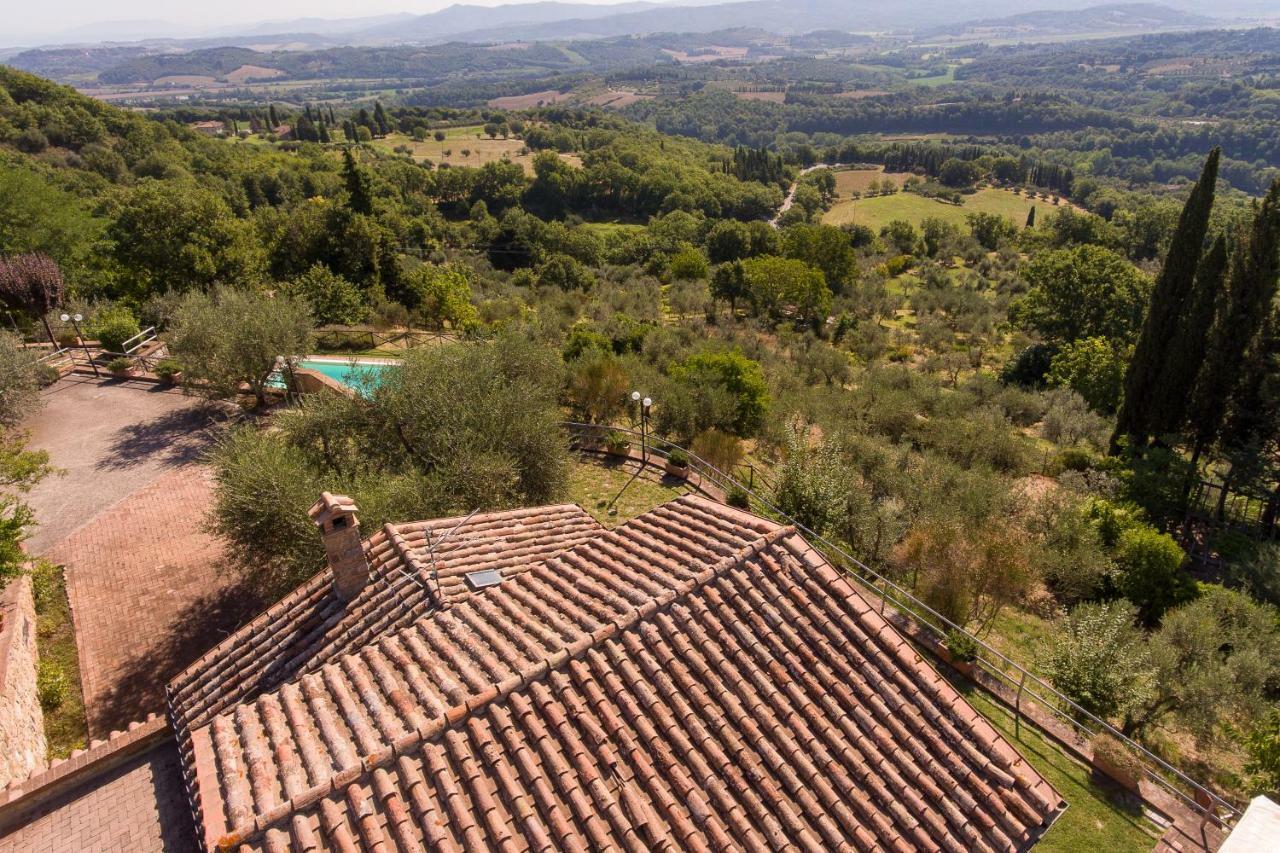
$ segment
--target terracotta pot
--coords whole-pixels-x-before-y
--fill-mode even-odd
[[[630,446],[618,447],[614,447],[606,445],[605,450],[606,454],[613,457],[622,458],[627,458],[630,454]]]
[[[1126,789],[1132,792],[1138,792],[1139,776],[1126,767],[1120,766],[1113,762],[1107,754],[1095,751],[1092,760],[1092,765],[1098,770]]]
[[[689,466],[679,466],[669,461],[666,461],[664,467],[667,474],[683,479],[687,478],[690,470]]]

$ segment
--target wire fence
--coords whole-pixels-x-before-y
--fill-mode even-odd
[[[1188,809],[1227,831],[1241,815],[1240,808],[1199,783],[1098,716],[1092,714],[1031,671],[945,617],[903,587],[789,515],[749,485],[716,468],[692,452],[669,441],[636,430],[602,425],[565,422],[563,426],[576,441],[599,442],[610,432],[622,433],[640,442],[644,451],[664,459],[675,449],[688,456],[691,471],[726,494],[742,492],[754,512],[795,527],[811,545],[881,603],[882,615],[886,605],[928,631],[938,645],[953,631],[969,637],[980,651],[972,665],[1015,693],[1015,720],[1019,726],[1023,719],[1023,700],[1031,701],[1084,738],[1105,732],[1129,748],[1143,765],[1143,776],[1185,805]],[[972,679],[980,686],[986,687],[979,679]]]

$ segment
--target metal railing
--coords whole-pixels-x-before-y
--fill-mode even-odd
[[[346,348],[376,349],[383,346],[410,349],[435,343],[455,342],[460,339],[460,334],[444,330],[404,329],[381,330],[370,327],[340,326],[329,326],[316,329],[314,333],[317,343],[324,349],[334,350]]]
[[[155,327],[151,326],[135,335],[122,342],[122,347],[125,355],[132,355],[138,350],[155,340],[157,336]]]
[[[1015,719],[1021,724],[1023,697],[1031,699],[1051,715],[1084,734],[1108,733],[1131,750],[1143,764],[1144,776],[1197,814],[1227,830],[1241,815],[1240,809],[1055,689],[1048,682],[930,607],[904,588],[779,509],[775,504],[732,476],[720,470],[683,447],[650,434],[645,437],[637,430],[594,424],[566,422],[562,425],[573,439],[587,437],[601,440],[610,432],[623,433],[641,442],[644,449],[663,459],[676,449],[688,456],[691,470],[728,494],[736,489],[745,494],[753,511],[795,527],[811,545],[859,585],[881,601],[881,614],[887,603],[900,614],[933,632],[935,642],[941,642],[949,632],[958,632],[971,638],[980,651],[973,665],[1016,692]]]

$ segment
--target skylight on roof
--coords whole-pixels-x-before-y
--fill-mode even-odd
[[[479,590],[498,585],[502,582],[503,578],[501,570],[494,569],[466,572],[465,579],[467,584],[473,590]]]

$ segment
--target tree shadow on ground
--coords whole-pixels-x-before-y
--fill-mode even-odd
[[[166,467],[177,467],[199,461],[215,439],[220,427],[213,410],[203,406],[194,406],[170,411],[143,422],[129,425],[119,430],[96,467],[101,470],[122,470],[150,461],[158,461]]]
[[[193,600],[175,616],[164,639],[140,651],[115,673],[115,684],[102,696],[95,698],[86,697],[86,711],[90,736],[94,738],[105,737],[111,730],[124,730],[131,721],[144,720],[149,713],[165,714],[165,684],[201,656],[259,613],[263,607],[261,597],[242,582],[236,581],[218,591]]]

